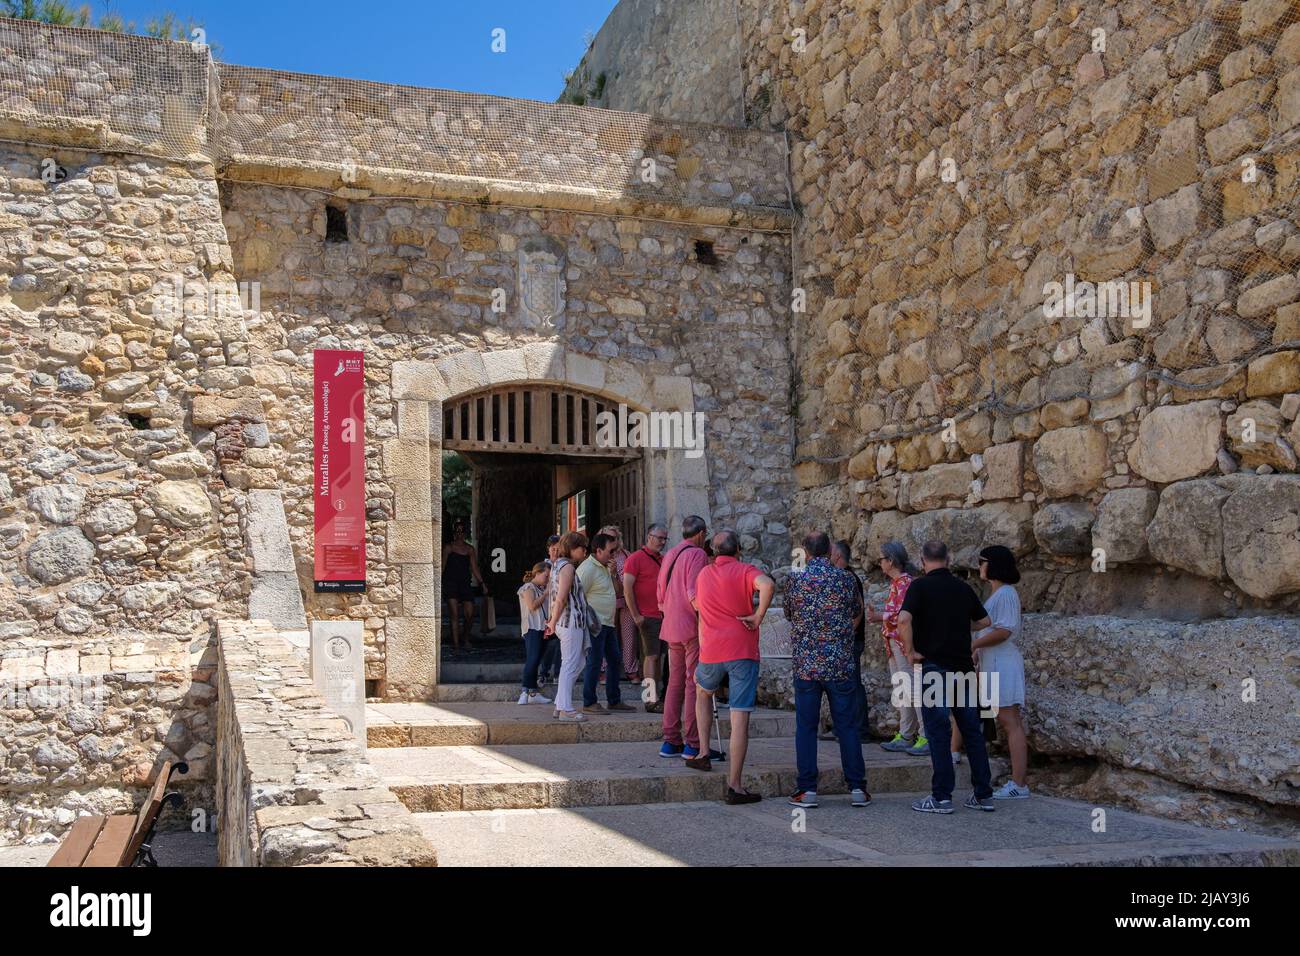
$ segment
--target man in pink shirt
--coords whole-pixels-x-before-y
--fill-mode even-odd
[[[697,689],[697,728],[702,739],[708,740],[712,716],[710,699],[720,686],[724,676],[729,680],[730,762],[725,803],[734,804],[756,803],[761,797],[745,790],[741,779],[747,748],[749,715],[755,707],[759,672],[759,629],[776,590],[773,580],[754,566],[739,560],[739,536],[726,528],[713,536],[714,563],[700,571],[695,584],[695,604],[699,613],[699,657],[696,671]],[[692,769],[711,770],[710,757],[706,754],[685,761]],[[752,602],[756,592],[759,598],[757,610]]]
[[[694,676],[699,654],[696,612],[694,606],[696,578],[707,563],[707,555],[703,548],[708,526],[702,517],[691,515],[682,521],[683,540],[664,555],[657,582],[657,600],[662,613],[661,640],[666,645],[669,659],[669,682],[664,698],[662,727],[664,739],[659,755],[666,758],[699,756],[700,739],[697,732]]]

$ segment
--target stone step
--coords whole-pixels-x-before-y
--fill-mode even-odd
[[[688,865],[855,866],[1038,866],[1077,865],[1145,866],[1296,865],[1300,862],[1300,841],[1204,828],[1107,807],[1105,832],[1094,832],[1092,804],[1037,795],[1022,801],[999,801],[993,814],[958,808],[952,816],[922,815],[909,808],[919,793],[886,793],[872,785],[873,803],[867,808],[852,808],[845,797],[833,796],[799,817],[783,798],[735,808],[716,801],[571,808],[415,813],[414,821],[438,850],[438,866],[589,866],[593,859],[606,866]]]
[[[442,662],[439,671],[440,682],[450,684],[495,683],[517,683],[521,677],[523,666],[523,660],[516,662]]]
[[[595,716],[579,724],[554,720],[552,705],[519,705],[513,702],[432,703],[424,702],[369,704],[366,711],[368,745],[372,748],[405,748],[409,747],[628,742],[657,742],[662,740],[662,715],[645,712],[638,702],[634,712]],[[750,717],[750,735],[752,739],[793,735],[795,727],[793,711],[758,709]],[[720,712],[724,736],[731,731],[725,707]]]
[[[520,694],[519,674],[517,668],[512,674],[512,682],[488,683],[440,683],[435,689],[433,697],[436,702],[515,702]],[[641,701],[641,685],[625,681],[621,685],[623,698],[632,704]],[[541,691],[548,697],[553,698],[556,684],[552,683],[542,685]],[[580,703],[582,682],[575,681],[576,695]],[[599,691],[599,699],[604,700],[603,681]]]
[[[641,743],[588,743],[581,746],[524,745],[379,748],[369,751],[370,761],[400,800],[413,812],[593,806],[694,801],[721,798],[725,792],[727,762],[717,762],[710,773],[690,769],[679,759],[659,758],[656,741]],[[745,786],[768,797],[790,794],[796,786],[794,740],[789,737],[751,739],[745,769]],[[931,767],[928,758],[888,753],[871,744],[864,748],[869,790],[873,793],[922,790],[930,785]],[[839,766],[838,744],[819,741],[819,793],[845,793],[846,787]],[[967,788],[968,777],[965,762],[958,769],[959,791]]]

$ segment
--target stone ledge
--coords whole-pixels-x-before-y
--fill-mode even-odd
[[[266,621],[225,621],[218,623],[217,796],[220,818],[219,861],[224,866],[436,866],[436,853],[420,833],[395,795],[384,786],[341,719],[328,709],[293,647]]]

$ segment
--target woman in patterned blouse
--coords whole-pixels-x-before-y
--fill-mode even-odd
[[[880,623],[894,688],[902,681],[903,694],[910,695],[914,667],[904,656],[902,643],[897,630],[897,621],[907,589],[917,571],[911,564],[904,545],[894,540],[882,544],[878,561],[881,569],[891,580],[889,593],[882,612],[868,607],[868,620]],[[880,745],[887,751],[906,752],[915,755],[928,755],[929,747],[921,720],[919,704],[909,703],[904,695],[900,708],[900,731],[889,741]]]

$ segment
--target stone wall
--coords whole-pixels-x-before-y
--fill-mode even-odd
[[[0,828],[44,828],[52,821],[34,807],[119,807],[158,758],[188,759],[194,771],[185,780],[202,797],[212,733],[205,706],[212,696],[209,636],[213,619],[243,614],[247,585],[238,497],[219,477],[218,436],[189,422],[190,395],[200,381],[239,364],[240,322],[210,317],[205,290],[232,279],[212,167],[59,148],[5,147],[0,154],[0,391],[0,688],[17,694],[44,678],[111,673],[114,690],[92,711],[29,707],[0,711]],[[61,182],[41,178],[48,159],[67,171]]]
[[[624,0],[615,6],[580,62],[568,78],[560,101],[712,124],[743,126],[748,122],[742,103],[741,51],[737,0],[693,0],[687,4],[670,0]]]
[[[436,866],[436,854],[412,820],[409,812],[380,781],[342,719],[329,710],[294,648],[265,621],[226,621],[219,624],[217,805],[219,817],[218,861],[224,866],[294,866],[305,865]]]
[[[437,600],[425,553],[438,551],[440,405],[429,408],[430,395],[396,390],[394,371],[400,363],[465,361],[436,399],[511,380],[565,383],[651,410],[677,409],[682,388],[689,406],[705,416],[705,458],[707,477],[700,509],[743,532],[746,555],[768,566],[788,560],[786,518],[792,424],[788,410],[790,359],[782,307],[788,296],[789,247],[783,234],[583,213],[391,199],[327,200],[347,209],[348,242],[326,242],[326,197],[307,191],[233,184],[225,189],[225,218],[239,276],[260,282],[262,314],[250,323],[254,378],[268,401],[270,444],[260,456],[284,495],[300,581],[312,616],[360,618],[367,628],[367,678],[391,680],[387,693],[409,696],[428,692],[422,683],[400,687],[385,667],[389,618],[410,618],[416,605],[425,626]],[[311,352],[317,348],[357,348],[366,352],[369,589],[365,595],[312,595]],[[521,249],[538,242],[555,252],[563,269],[563,314],[542,323],[520,306]],[[401,472],[400,399],[425,402],[423,413],[407,408],[406,428],[419,428],[411,454],[424,476]],[[539,360],[534,369],[505,355],[535,345],[573,353],[571,361]],[[403,515],[396,487],[401,480],[424,486]],[[422,594],[404,594],[403,566],[419,565]],[[716,264],[700,262],[695,242],[712,242]],[[656,378],[672,379],[675,393],[649,387]],[[531,555],[507,555],[510,568],[537,560]],[[490,308],[497,288],[505,293],[505,312]],[[470,376],[470,365],[484,372],[484,360],[501,374]],[[434,646],[437,632],[422,629],[418,640]],[[662,521],[674,515],[666,504],[650,517]],[[632,371],[625,375],[603,372],[618,363]]]
[[[750,122],[789,133],[796,207],[794,288],[807,294],[807,312],[793,314],[798,490],[789,516],[792,529],[826,525],[868,564],[883,539],[950,541],[959,567],[973,570],[979,546],[1002,542],[1017,551],[1026,573],[1020,589],[1027,610],[1120,615],[1109,625],[1146,647],[1157,627],[1134,618],[1242,619],[1185,633],[1197,656],[1221,634],[1250,634],[1259,615],[1279,615],[1266,659],[1273,672],[1290,664],[1298,638],[1300,531],[1300,230],[1300,10],[1289,0],[1144,4],[879,0],[741,1],[740,34],[728,19],[714,18],[711,44],[662,29],[635,45],[627,16],[652,17],[636,0],[625,0],[597,37],[594,50],[618,51],[619,63],[600,68],[638,79],[617,89],[620,109],[679,104],[695,121],[719,119],[684,93],[723,63],[739,34]],[[1198,715],[1221,740],[1212,754],[1171,723],[1167,754],[1113,753],[1081,732],[1037,725],[1035,744],[1285,803],[1298,755],[1289,735],[1267,786],[1213,769],[1224,751],[1256,749],[1254,730],[1209,708]],[[1078,675],[1095,673],[1108,694],[1128,685],[1097,646],[1067,628],[1031,679],[1033,701],[1091,714],[1102,738],[1131,729],[1131,714],[1095,706]],[[1074,297],[1055,313],[1048,284],[1149,282],[1150,317]],[[1171,686],[1208,680],[1192,661],[1161,653]]]

